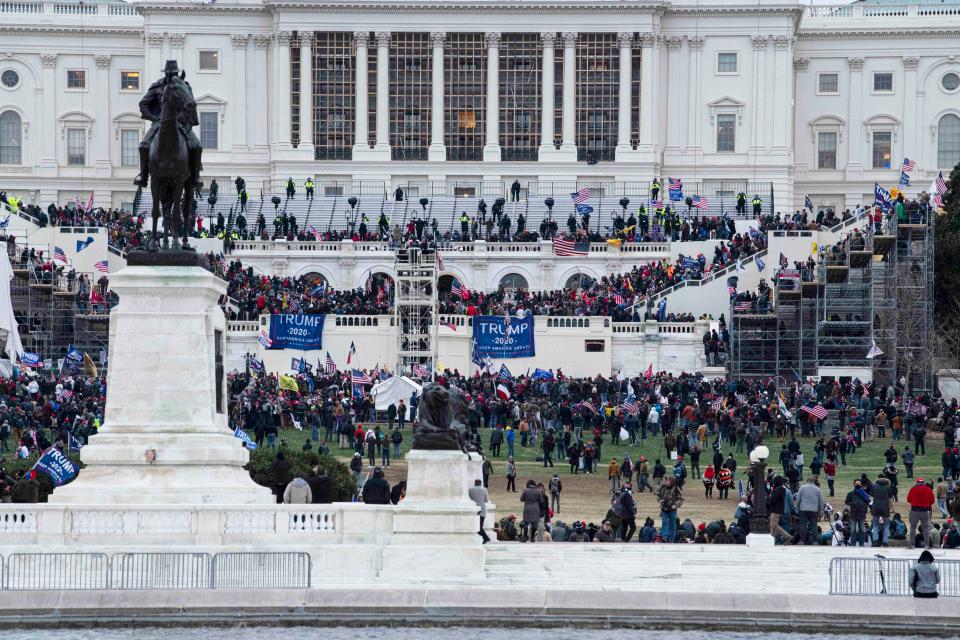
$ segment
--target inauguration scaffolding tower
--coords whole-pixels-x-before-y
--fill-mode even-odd
[[[437,354],[437,324],[436,252],[431,248],[410,247],[399,249],[396,254],[396,286],[394,302],[394,310],[398,341],[396,371],[408,375],[414,373],[414,365],[424,367],[429,374],[429,379],[433,378]]]

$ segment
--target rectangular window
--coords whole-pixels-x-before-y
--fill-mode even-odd
[[[125,129],[121,131],[121,166],[138,166],[139,162],[139,130],[133,129]]]
[[[872,137],[872,154],[873,162],[872,167],[875,169],[891,169],[892,145],[892,133],[888,131],[886,132],[873,132]]]
[[[86,88],[86,70],[67,70],[67,89],[81,90]]]
[[[601,353],[605,351],[605,340],[585,340],[585,352]]]
[[[486,84],[486,43],[482,33],[448,33],[444,50],[444,85],[445,97],[444,126],[448,160],[480,161],[482,157],[485,142]]]
[[[200,71],[207,72],[219,72],[220,69],[219,64],[219,50],[199,50],[198,55],[198,67]]]
[[[735,153],[736,126],[736,114],[717,114],[717,153]]]
[[[120,89],[124,91],[138,91],[140,88],[140,72],[136,71],[120,71]]]
[[[735,52],[719,52],[717,59],[717,73],[738,73],[738,54]]]
[[[500,107],[500,139],[503,161],[536,160],[535,146],[539,145],[541,89],[542,82],[541,69],[541,38],[539,33],[527,34],[503,34],[500,47],[500,69],[499,73],[500,89],[499,97]]]
[[[576,110],[575,119],[578,160],[586,161],[614,160],[618,132],[619,82],[619,45],[614,34],[580,34],[576,42],[575,87]]]
[[[67,160],[67,164],[73,166],[82,166],[86,164],[86,130],[82,128],[71,128],[67,130],[67,149],[68,155]]]
[[[837,132],[818,132],[817,165],[817,169],[836,169],[837,165]]]
[[[818,93],[823,94],[835,94],[839,92],[838,83],[838,74],[834,73],[822,73],[818,75]]]
[[[218,122],[219,114],[216,112],[199,112],[200,130],[200,141],[204,150],[216,150],[218,147]]]
[[[315,34],[313,76],[311,83],[314,89],[312,116],[314,120],[314,159],[343,160],[351,158],[355,123],[355,54],[353,48],[353,34],[346,32],[321,32]]]
[[[889,72],[879,72],[873,74],[873,91],[876,92],[889,93],[893,91],[893,74]]]

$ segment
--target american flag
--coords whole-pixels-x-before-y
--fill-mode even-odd
[[[691,197],[693,207],[698,209],[705,210],[708,208],[709,202],[706,197],[702,197],[698,195],[695,195]]]
[[[323,238],[321,234],[315,227],[311,226],[309,227],[308,228],[308,232],[312,235],[315,240],[319,241]]]
[[[623,408],[627,413],[634,414],[639,414],[639,408],[634,398],[628,398],[623,404]]]
[[[72,398],[73,394],[73,391],[68,390],[64,390],[61,395],[63,401],[68,401]]]
[[[109,273],[109,269],[108,260],[102,260],[95,263],[94,267],[99,271],[103,273]]]
[[[905,157],[903,163],[902,171],[906,173],[910,173],[915,167],[915,161]]]
[[[451,330],[455,332],[457,331],[457,327],[454,323],[449,321],[444,321],[446,322],[441,322],[441,325],[446,327]]]
[[[625,304],[624,298],[623,297],[619,292],[615,292],[612,296],[614,303],[621,306]]]
[[[330,352],[326,352],[326,356],[325,369],[327,374],[334,374],[336,371],[336,366],[334,361],[329,353]]]
[[[827,416],[827,410],[821,405],[810,402],[801,407],[801,411],[804,411],[818,420],[824,420]]]
[[[272,341],[269,337],[266,332],[261,332],[261,333],[258,339],[259,343],[265,348],[268,349],[272,347]]]
[[[584,187],[584,188],[570,194],[574,204],[576,205],[581,204],[585,202],[589,199],[590,195],[589,188]]]
[[[655,209],[663,207],[663,201],[661,200],[651,200],[649,203],[650,208]]]
[[[356,354],[357,350],[354,342],[352,342],[348,351],[347,362],[348,366],[350,364],[352,359]]]
[[[947,187],[943,175],[942,170],[938,175],[934,182],[936,188],[937,194],[942,195],[946,193]]]
[[[585,241],[575,241],[559,238],[553,240],[554,252],[556,256],[586,256],[589,252],[589,242]]]
[[[422,380],[429,378],[429,372],[426,367],[420,364],[413,364],[411,368],[414,375]]]
[[[353,384],[358,385],[368,385],[372,384],[372,380],[368,373],[362,371],[358,369],[352,369],[351,379]]]
[[[734,311],[750,311],[752,305],[751,301],[744,301],[734,304]]]
[[[668,190],[682,190],[683,185],[681,179],[668,178]]]
[[[451,293],[452,295],[460,297],[461,299],[465,299],[469,298],[469,290],[458,281],[460,280],[453,278],[451,285]]]
[[[737,288],[734,286],[728,286],[728,291],[729,295],[734,296],[737,292]]]
[[[577,405],[577,408],[582,409],[586,409],[594,414],[598,414],[597,410],[591,402],[587,400],[584,400]]]
[[[54,250],[54,259],[61,262],[65,264],[69,262],[64,251],[60,246],[56,246]]]

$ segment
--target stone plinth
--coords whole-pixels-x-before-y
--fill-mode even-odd
[[[405,456],[408,466],[406,498],[396,507],[393,520],[393,533],[389,548],[384,551],[381,576],[443,581],[468,577],[478,578],[483,576],[485,555],[477,531],[479,527],[479,507],[467,496],[467,486],[473,484],[476,466],[465,453],[458,451],[413,450]]]
[[[139,504],[191,505],[268,504],[274,500],[269,490],[254,483],[243,466],[248,462],[248,452],[233,435],[227,423],[227,393],[224,369],[226,322],[217,301],[227,290],[224,282],[198,266],[130,266],[111,277],[111,287],[119,295],[119,304],[111,313],[107,403],[103,428],[80,453],[85,466],[76,481],[55,491],[51,503],[132,505]]]

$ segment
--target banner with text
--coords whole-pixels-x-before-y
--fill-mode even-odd
[[[280,314],[271,316],[270,331],[270,349],[291,349],[305,351],[322,349],[322,337],[325,315],[321,314]]]
[[[482,357],[487,356],[500,359],[531,357],[535,356],[534,333],[534,319],[531,315],[522,318],[499,316],[474,316],[473,321],[473,338],[475,342],[478,355]]]

